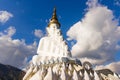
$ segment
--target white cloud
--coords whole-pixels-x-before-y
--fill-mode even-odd
[[[42,30],[36,29],[35,28],[34,34],[36,37],[40,38],[44,35],[43,34]]]
[[[0,22],[3,23],[7,22],[11,17],[12,17],[14,16],[10,13],[6,11],[0,11]]]
[[[89,0],[87,3],[88,7],[87,10],[88,10],[85,15],[85,17],[81,20],[83,21],[79,21],[75,24],[68,30],[67,34],[70,39],[78,41],[73,46],[71,51],[73,56],[76,57],[80,58],[82,61],[87,60],[91,62],[93,64],[102,64],[106,62],[109,62],[114,61],[115,54],[119,49],[120,51],[119,44],[118,46],[117,42],[120,41],[120,27],[116,25],[118,25],[118,21],[114,19],[114,16],[112,10],[108,9],[106,6],[101,5],[96,1],[98,0]]]
[[[10,27],[2,32],[0,32],[0,63],[7,64],[20,68],[25,66],[27,62],[28,57],[29,57],[35,54],[36,52],[36,43],[34,42],[33,44],[27,45],[25,42],[25,40],[13,39],[12,38],[13,35],[15,34],[16,30],[15,28],[11,26],[12,27]]]
[[[120,61],[118,62],[113,62],[109,64],[104,66],[105,65],[100,65],[95,67],[96,70],[104,69],[108,68],[107,69],[113,70],[112,71],[117,73],[120,74]]]

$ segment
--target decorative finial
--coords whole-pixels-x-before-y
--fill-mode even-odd
[[[55,23],[59,25],[60,28],[60,23],[58,21],[56,13],[56,8],[54,8],[53,14],[51,19],[48,25],[49,28],[50,26],[50,24]]]
[[[54,9],[52,18],[56,18],[57,20],[56,9],[55,7]]]

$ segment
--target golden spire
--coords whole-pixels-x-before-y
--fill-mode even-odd
[[[50,26],[50,24],[55,23],[59,25],[60,28],[60,23],[58,21],[56,13],[56,8],[54,8],[53,14],[51,19],[48,25],[49,28]]]

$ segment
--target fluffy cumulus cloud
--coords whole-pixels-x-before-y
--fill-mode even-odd
[[[84,17],[81,21],[79,21],[76,23],[68,30],[67,35],[71,40],[76,40],[76,42],[73,46],[71,51],[73,56],[81,59],[81,61],[89,61],[93,64],[102,64],[114,61],[115,54],[119,49],[120,51],[120,45],[117,44],[120,39],[120,27],[118,26],[118,22],[114,17],[112,10],[108,9],[107,6],[104,6],[98,3],[97,0],[88,0],[88,2],[86,3],[88,6],[87,11]]]
[[[44,35],[43,34],[42,30],[38,29],[35,29],[34,34],[36,37],[40,38]]]
[[[7,64],[20,68],[21,68],[26,65],[29,55],[30,56],[34,55],[36,51],[36,43],[34,42],[33,44],[27,45],[25,42],[25,40],[13,39],[12,38],[13,35],[15,34],[16,30],[14,27],[10,26],[9,28],[1,32],[0,33],[0,63]]]
[[[12,17],[14,16],[10,13],[6,11],[0,11],[0,23],[5,23],[7,21]]]

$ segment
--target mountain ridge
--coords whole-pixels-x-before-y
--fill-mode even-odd
[[[0,80],[22,80],[23,76],[25,75],[25,71],[22,70],[17,68],[10,65],[5,65],[0,63]]]

